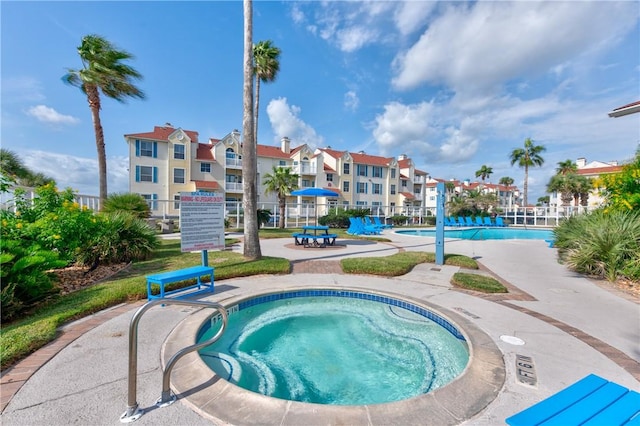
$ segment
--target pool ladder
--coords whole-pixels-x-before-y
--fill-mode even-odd
[[[170,377],[172,369],[180,358],[189,353],[202,348],[211,344],[218,340],[222,335],[227,326],[228,316],[226,309],[221,305],[217,303],[201,301],[194,301],[164,298],[151,300],[137,310],[131,320],[129,328],[129,357],[128,380],[128,403],[127,410],[121,415],[120,420],[123,423],[129,423],[137,420],[144,414],[144,410],[139,407],[136,396],[137,386],[137,345],[138,325],[141,318],[144,313],[151,308],[159,304],[166,305],[176,305],[197,306],[205,308],[211,308],[217,310],[222,318],[222,326],[218,332],[210,339],[204,342],[199,343],[183,348],[171,357],[163,371],[163,380],[161,397],[156,403],[156,407],[164,407],[169,405],[176,401],[177,397],[171,393],[170,386]]]

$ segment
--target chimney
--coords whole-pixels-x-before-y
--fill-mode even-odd
[[[398,156],[398,160],[405,160],[407,159],[407,155],[405,154],[401,154]]]
[[[285,136],[281,140],[281,149],[283,153],[290,154],[290,142],[289,138]]]
[[[586,158],[578,158],[576,161],[576,165],[578,169],[582,168],[586,166]]]

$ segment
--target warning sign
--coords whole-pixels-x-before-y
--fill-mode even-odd
[[[218,193],[200,192],[182,192],[180,195],[180,221],[181,243],[181,251],[186,252],[206,250],[223,250],[225,245],[224,234],[224,197]]]

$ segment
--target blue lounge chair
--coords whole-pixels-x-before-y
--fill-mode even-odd
[[[590,374],[577,382],[532,406],[506,419],[507,424],[513,426],[530,426],[542,424],[573,425],[628,425],[637,424],[640,419],[640,393],[629,389],[594,374]]]
[[[502,217],[496,217],[495,220],[496,220],[496,224],[495,226],[501,227],[505,227],[507,226],[504,222]]]
[[[476,216],[475,219],[476,225],[481,226],[485,226],[483,220],[481,216]]]
[[[475,224],[473,220],[470,216],[466,216],[465,219],[465,225],[469,227],[471,227],[475,226]]]
[[[366,216],[365,215],[364,220],[365,227],[370,227],[379,231],[382,231],[383,227],[381,225],[377,225],[372,222],[370,218],[371,217]]]
[[[374,224],[382,228],[382,229],[393,228],[393,225],[391,224],[383,224],[378,216],[373,216],[374,222]]]
[[[487,226],[495,226],[495,222],[494,224],[489,216],[485,216],[483,222],[484,225]]]
[[[467,226],[464,218],[460,216],[458,218],[458,226],[464,227],[462,226]]]
[[[452,216],[450,217],[449,218],[451,226],[460,226],[460,225],[457,221],[455,217]]]
[[[457,224],[454,224],[452,223],[450,218],[445,216],[443,220],[444,226],[457,226]]]

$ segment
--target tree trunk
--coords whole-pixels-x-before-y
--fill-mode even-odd
[[[523,187],[524,196],[523,199],[523,207],[527,207],[528,203],[528,166],[525,165],[525,177]]]
[[[286,204],[286,198],[280,198],[279,201],[280,218],[279,219],[279,226],[280,230],[285,228],[285,224]]]
[[[254,137],[257,145],[258,129],[258,121],[259,107],[260,85],[260,78],[256,75],[256,84],[255,97],[256,95],[255,102],[254,123]]]
[[[99,113],[101,106],[99,94],[97,87],[88,85],[86,88],[88,101],[92,116],[97,151],[99,178],[99,199],[100,211],[103,207],[107,196],[107,176],[106,149],[104,139],[104,134]]]
[[[253,53],[252,30],[252,0],[244,0],[244,56],[243,103],[243,136],[242,140],[243,166],[242,170],[243,184],[244,228],[244,256],[250,260],[262,258],[260,245],[257,212],[257,157],[254,133],[253,112]]]

